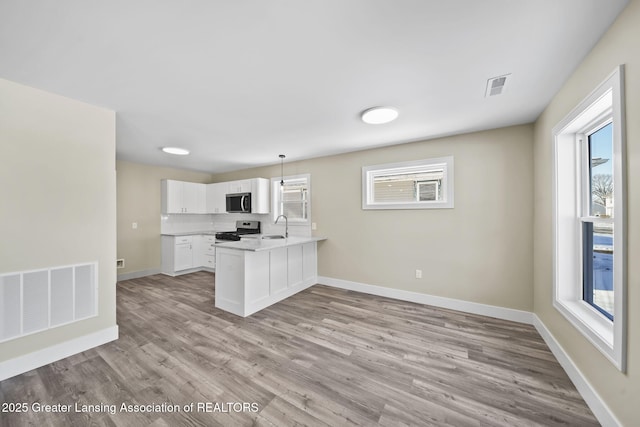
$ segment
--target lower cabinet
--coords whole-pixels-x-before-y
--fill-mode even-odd
[[[162,261],[161,272],[171,276],[175,276],[192,272],[203,269],[207,269],[213,271],[215,268],[215,237],[210,235],[190,235],[186,236],[161,236],[162,245]]]
[[[173,270],[178,271],[193,268],[194,265],[193,260],[193,247],[192,243],[184,243],[182,244],[175,244],[174,249],[174,263]]]
[[[317,242],[312,242],[267,250],[257,251],[251,251],[218,247],[217,257],[215,306],[237,315],[245,317],[286,298],[316,283],[317,279]]]
[[[180,271],[192,269],[194,260],[193,255],[193,236],[161,236],[162,261],[161,270],[162,273],[174,276]]]
[[[202,244],[199,249],[201,255],[199,265],[207,269],[214,270],[216,265],[215,248],[215,236],[207,235],[201,236],[202,240]]]

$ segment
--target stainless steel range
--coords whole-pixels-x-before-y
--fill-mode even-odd
[[[241,236],[251,234],[260,234],[261,230],[260,221],[253,221],[237,220],[236,223],[236,231],[220,232],[215,235],[216,240],[237,241],[241,239]]]

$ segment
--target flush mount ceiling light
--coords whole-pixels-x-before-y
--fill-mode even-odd
[[[191,152],[189,150],[177,147],[164,147],[163,146],[162,151],[169,154],[180,155],[187,155]]]
[[[361,117],[364,122],[370,124],[382,124],[390,122],[394,120],[398,117],[398,112],[396,109],[388,107],[374,107],[366,110],[362,113]]]

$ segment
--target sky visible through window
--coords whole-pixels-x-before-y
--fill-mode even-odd
[[[611,123],[592,134],[590,139],[591,141],[591,158],[597,158],[608,159],[608,161],[600,165],[593,168],[593,174],[612,174],[612,131],[613,127]]]

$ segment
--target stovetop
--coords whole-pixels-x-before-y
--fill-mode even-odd
[[[238,220],[236,223],[236,231],[219,232],[215,234],[216,239],[223,240],[236,241],[240,240],[242,235],[253,234],[260,234],[261,230],[260,221],[247,221]]]

